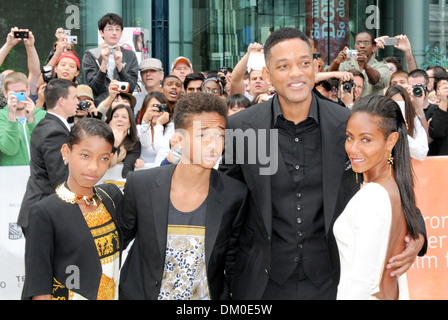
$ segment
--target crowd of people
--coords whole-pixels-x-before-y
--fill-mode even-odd
[[[187,56],[174,59],[168,74],[159,59],[149,58],[138,63],[135,53],[118,46],[124,26],[122,17],[109,13],[98,21],[98,29],[105,43],[79,57],[62,28],[56,31],[56,41],[41,69],[32,31],[13,27],[0,51],[0,65],[14,46],[24,43],[28,56],[28,75],[9,69],[0,76],[3,92],[0,114],[0,166],[30,166],[30,175],[18,220],[27,240],[25,298],[62,299],[118,297],[118,282],[122,299],[251,299],[332,299],[337,298],[394,299],[405,296],[403,284],[396,281],[426,249],[426,233],[422,217],[411,191],[410,157],[422,162],[428,156],[448,155],[448,73],[437,65],[422,71],[417,67],[409,39],[401,34],[395,47],[404,53],[406,68],[395,56],[377,60],[387,37],[374,38],[369,32],[360,32],[355,39],[356,57],[347,57],[347,46],[327,68],[316,53],[313,41],[296,29],[284,28],[272,34],[265,44],[250,43],[245,56],[235,66],[196,72]],[[279,167],[272,175],[259,175],[261,164],[245,165],[237,161],[253,149],[234,150],[232,160],[223,156],[225,129],[278,129]],[[123,195],[113,186],[96,186],[107,170],[123,163],[122,178],[127,180]],[[89,277],[81,280],[81,289],[64,287],[66,266],[71,264],[87,270]],[[117,271],[120,251],[133,242],[120,277]],[[359,257],[355,247],[363,241],[371,249]],[[392,226],[398,226],[389,244],[385,235]],[[27,32],[29,36],[24,39],[14,37],[17,30]],[[366,218],[361,222],[352,212],[364,211]],[[355,271],[350,265],[356,258],[363,261]],[[178,242],[188,242],[187,249],[180,254]],[[376,205],[387,203],[383,198],[392,199],[387,210]],[[354,224],[361,230],[362,238],[348,226]],[[199,133],[195,131],[194,120],[202,123]],[[80,224],[82,215],[88,223],[89,230]],[[381,246],[371,245],[378,238],[382,238]],[[266,139],[256,132],[257,142]],[[196,154],[194,146],[199,146],[200,155]]]

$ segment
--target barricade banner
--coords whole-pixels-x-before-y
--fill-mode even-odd
[[[446,190],[448,189],[448,157],[430,157],[423,162],[415,161],[413,163],[415,174],[415,190],[417,201],[417,205],[422,212],[426,226],[428,241],[428,249],[427,254],[423,257],[418,257],[416,261],[408,273],[409,289],[412,300],[448,300],[448,198]]]
[[[25,245],[25,240],[20,227],[16,224],[21,204],[26,188],[30,173],[29,166],[23,167],[0,167],[0,262],[0,300],[19,300],[21,297],[25,275],[24,261]],[[110,169],[100,183],[108,182],[115,183],[122,188],[125,180],[121,178],[122,165],[118,165]]]
[[[422,162],[414,161],[414,167],[416,178],[415,185],[417,204],[425,219],[428,238],[428,251],[425,257],[418,257],[408,274],[410,294],[412,300],[448,300],[448,197],[444,194],[448,186],[448,157],[432,157]],[[25,277],[24,266],[24,253],[25,241],[20,228],[16,224],[21,202],[24,194],[29,176],[29,167],[0,167],[0,229],[0,300],[20,300]],[[124,185],[125,180],[121,178],[121,166],[109,170],[100,183],[109,182],[115,183],[121,187]]]
[[[0,300],[20,300],[25,277],[24,262],[24,256],[25,240],[23,236],[21,228],[16,223],[29,176],[29,166],[23,167],[0,167],[0,262]]]

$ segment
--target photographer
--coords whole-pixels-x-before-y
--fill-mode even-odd
[[[93,93],[91,88],[85,85],[79,85],[77,87],[78,101],[79,99],[78,109],[74,118],[74,124],[76,124],[82,119],[87,117],[91,117],[101,119],[103,115],[99,113],[95,106],[93,98]]]
[[[108,87],[112,80],[116,80],[129,83],[128,92],[132,94],[137,84],[138,78],[139,67],[136,55],[133,51],[123,49],[118,44],[122,36],[123,28],[123,19],[119,16],[115,14],[107,14],[99,20],[98,27],[100,34],[104,40],[104,42],[101,47],[89,50],[85,54],[83,60],[83,67],[84,77],[88,85],[92,88],[95,99],[95,104],[98,105],[107,98],[109,92]]]
[[[32,132],[36,126],[45,116],[47,112],[38,109],[28,95],[28,82],[27,77],[23,73],[13,72],[5,77],[5,85],[4,94],[8,100],[8,104],[4,109],[0,110],[0,142],[1,166],[25,166],[30,164],[30,154],[29,147]]]
[[[352,80],[344,82],[340,80],[340,87],[339,91],[341,100],[347,108],[351,109],[356,100],[360,98],[363,91],[365,80],[364,75],[359,71],[355,69],[349,71],[353,76]]]
[[[393,38],[397,39],[397,44],[393,47],[403,52],[405,58],[406,66],[409,73],[419,68],[414,55],[412,49],[410,41],[406,35],[399,35]],[[384,49],[386,45],[386,39],[390,37],[386,35],[378,38],[375,41],[378,49]],[[399,69],[397,67],[397,72]]]
[[[128,93],[120,91],[120,84],[117,80],[113,80],[109,85],[109,94],[106,99],[101,102],[97,109],[103,115],[101,120],[105,121],[115,107],[122,104],[129,106],[133,111],[138,100],[134,96]]]
[[[11,29],[11,30],[7,37],[6,42],[0,50],[0,67],[8,55],[13,48],[17,46],[20,42],[24,43],[27,54],[28,70],[28,83],[29,95],[33,98],[37,93],[38,87],[37,83],[41,72],[40,67],[39,57],[35,47],[35,38],[33,33],[27,29],[19,29],[16,27]],[[17,34],[18,31],[22,34]]]
[[[390,71],[388,65],[384,62],[379,62],[374,58],[377,48],[373,36],[368,32],[364,31],[357,34],[355,38],[355,49],[357,52],[354,57],[347,57],[347,50],[350,48],[344,48],[330,66],[328,71],[347,71],[352,69],[356,69],[362,72],[366,80],[363,91],[361,96],[372,95],[384,95],[383,90],[390,84]]]
[[[448,77],[444,77],[440,79],[435,83],[436,92],[439,96],[440,100],[439,106],[435,110],[431,121],[429,125],[429,133],[430,137],[434,139],[433,145],[432,155],[437,156],[448,156]]]

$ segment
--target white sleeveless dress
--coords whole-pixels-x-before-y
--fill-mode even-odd
[[[374,183],[366,183],[363,187],[351,200],[344,211],[336,221],[334,227],[334,233],[337,243],[339,252],[341,272],[337,296],[337,300],[378,300],[373,296],[379,292],[379,286],[382,278],[390,235],[392,216],[391,204],[388,192],[381,185]],[[406,273],[399,278],[399,300],[409,300],[409,294]]]

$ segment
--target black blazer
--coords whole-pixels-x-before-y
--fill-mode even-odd
[[[18,218],[18,225],[26,229],[28,226],[28,217],[30,209],[34,204],[48,196],[55,193],[56,188],[68,178],[68,168],[64,165],[61,153],[61,147],[68,141],[69,131],[62,121],[51,113],[47,113],[45,117],[35,128],[31,136],[30,145],[30,153],[31,157],[30,166],[30,177],[28,181],[25,194],[21,206]]]
[[[247,161],[248,153],[247,142],[244,147],[236,149],[236,142],[231,145],[227,135],[226,140],[226,150],[219,170],[245,183],[249,189],[249,204],[248,215],[241,231],[239,247],[233,278],[232,289],[233,298],[237,300],[258,300],[262,298],[268,281],[271,263],[272,212],[271,175],[259,170],[266,170],[269,165],[263,165],[258,158],[255,164],[251,164]],[[345,151],[346,129],[346,124],[350,115],[350,111],[334,103],[319,98],[313,93],[313,99],[317,99],[319,107],[319,117],[321,132],[323,171],[323,205],[327,245],[332,271],[333,282],[336,289],[339,278],[339,258],[336,241],[332,232],[332,226],[351,198],[359,189],[347,155]],[[278,149],[278,145],[272,146],[270,135],[263,132],[271,132],[273,120],[273,102],[276,96],[272,100],[253,106],[230,117],[228,121],[228,129],[254,130],[258,146],[265,144],[268,151]],[[324,281],[330,275],[322,275]]]
[[[79,289],[72,290],[90,300],[96,300],[102,273],[102,268],[97,249],[90,230],[78,205],[69,204],[61,200],[55,193],[36,204],[31,209],[29,218],[30,224],[27,235],[25,251],[25,268],[26,278],[22,298],[27,299],[40,295],[52,294],[53,277],[64,285],[71,273],[67,273],[67,266],[78,266],[80,276]],[[122,248],[121,234],[117,218],[117,211],[121,210],[123,193],[115,184],[99,185],[97,191],[116,224],[120,237],[120,248]]]
[[[123,215],[120,220],[125,244],[135,238],[121,272],[120,287],[120,299],[141,300],[157,300],[161,287],[165,262],[171,182],[175,166],[171,165],[130,173],[127,178],[124,195],[124,208]],[[205,248],[207,274],[211,299],[216,300],[229,299],[229,291],[225,276],[225,268],[231,269],[233,265],[231,249],[243,222],[247,192],[247,188],[241,183],[213,169],[210,178],[206,223]]]

